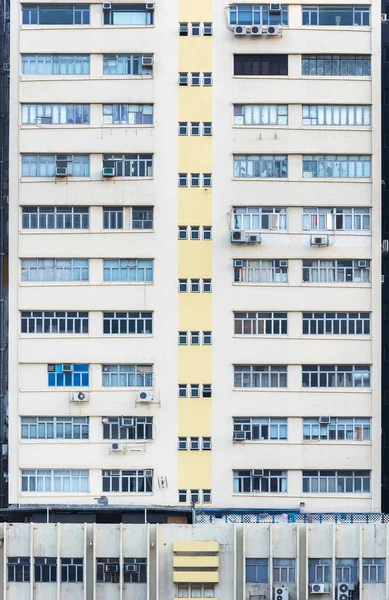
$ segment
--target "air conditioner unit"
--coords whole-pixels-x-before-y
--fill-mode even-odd
[[[110,447],[110,451],[113,452],[122,452],[123,450],[123,443],[121,442],[112,442]]]
[[[89,400],[89,394],[86,392],[72,392],[70,398],[71,401],[74,402],[88,402]]]
[[[63,371],[65,373],[69,373],[73,372],[73,366],[70,364],[63,364],[62,372]]]
[[[59,167],[56,167],[56,177],[65,177],[68,175],[68,171],[67,167],[63,166]]]
[[[147,2],[145,6],[146,10],[151,11],[152,9],[153,11],[155,7],[154,2]]]
[[[251,35],[254,36],[258,36],[263,35],[263,30],[261,26],[255,25],[251,27]]]
[[[151,391],[139,391],[138,394],[138,402],[149,403],[153,402],[153,392]]]
[[[388,253],[389,251],[389,241],[387,238],[386,240],[382,240],[382,252],[384,253]]]
[[[287,267],[288,265],[288,261],[286,260],[280,260],[279,262],[279,266],[282,267]]]
[[[108,573],[119,572],[119,565],[117,564],[105,564],[104,567],[104,571]]]
[[[262,469],[255,469],[253,470],[252,471],[252,476],[261,477],[264,475],[264,470]]]
[[[320,236],[312,235],[310,239],[310,242],[311,246],[317,246],[319,247],[324,246],[328,246],[329,244],[329,237],[328,235],[324,235]]]
[[[349,600],[349,592],[353,590],[354,590],[354,585],[349,583],[339,583],[337,586],[337,600]]]
[[[249,28],[245,26],[238,25],[234,27],[234,35],[237,36],[246,36],[249,32],[248,30]]]
[[[162,476],[158,478],[158,484],[160,489],[166,489],[168,486],[168,481],[166,476]]]
[[[142,59],[142,66],[145,67],[152,66],[154,62],[153,56],[143,56]]]
[[[326,594],[330,593],[330,584],[326,583],[314,583],[309,585],[309,590],[311,594]]]
[[[270,3],[269,8],[269,13],[272,14],[280,13],[281,11],[281,3]]]
[[[243,260],[241,259],[235,259],[234,262],[234,267],[237,268],[242,268],[243,266]]]
[[[278,585],[279,586],[274,586],[274,600],[289,600],[289,592],[288,588]]]
[[[114,177],[115,175],[115,168],[113,167],[103,167],[103,169],[102,173],[103,177]]]
[[[134,418],[132,417],[122,417],[121,421],[121,425],[124,427],[129,427],[134,425]]]
[[[330,424],[331,417],[327,416],[322,416],[320,417],[319,418],[319,423],[324,424]]]
[[[281,33],[281,28],[278,26],[271,25],[267,27],[267,35],[270,36],[279,36]]]
[[[231,231],[231,235],[230,240],[231,238],[231,243],[247,243],[247,235],[245,230],[237,230],[237,229]]]
[[[148,470],[144,470],[144,476],[147,477],[152,477],[153,475],[153,471],[149,469]]]
[[[236,440],[241,441],[246,439],[245,432],[241,431],[235,431],[233,435],[233,439]]]
[[[103,10],[111,10],[111,2],[103,2]]]
[[[367,266],[367,260],[358,260],[357,263],[359,268],[366,268]]]
[[[124,565],[124,571],[127,572],[137,572],[139,570],[138,565],[134,564],[128,564]]]
[[[246,237],[246,242],[250,244],[257,244],[261,243],[261,235],[259,234],[252,234],[248,233]]]

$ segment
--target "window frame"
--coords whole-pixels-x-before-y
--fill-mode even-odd
[[[302,365],[302,389],[323,388],[371,388],[371,365]]]

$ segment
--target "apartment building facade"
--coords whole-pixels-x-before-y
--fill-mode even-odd
[[[100,497],[109,504],[222,506],[331,511],[378,511],[381,499],[380,442],[380,295],[381,277],[380,205],[381,183],[380,144],[380,7],[371,3],[254,5],[245,1],[228,5],[208,0],[158,0],[154,3],[14,4],[11,16],[10,281],[10,504],[92,504]]]

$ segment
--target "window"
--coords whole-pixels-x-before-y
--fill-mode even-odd
[[[273,260],[251,259],[240,259],[238,260],[234,260],[234,281],[238,283],[286,283],[288,280],[288,260]]]
[[[59,469],[36,469],[26,470],[22,469],[22,492],[54,492],[67,493],[71,492],[78,493],[89,493],[89,471],[86,469],[75,469],[71,470]]]
[[[61,583],[84,583],[84,579],[83,558],[61,558]]]
[[[192,36],[200,36],[201,30],[201,24],[198,22],[193,22],[195,23],[191,23],[191,30]]]
[[[194,398],[201,398],[199,397],[208,398],[212,398],[212,388],[211,384],[197,384],[191,383],[193,384],[178,384],[178,398],[185,398],[189,397]],[[200,394],[202,390],[202,395]]]
[[[371,58],[367,55],[345,55],[302,55],[302,76],[309,76],[371,76]]]
[[[89,25],[90,21],[90,6],[86,4],[49,4],[22,4],[22,21],[23,25]]]
[[[179,75],[179,85],[182,86],[188,86],[189,84],[189,77],[188,72],[180,72]]]
[[[190,492],[190,499],[191,503],[199,503],[200,501],[200,490],[196,489],[191,489]]]
[[[371,439],[371,422],[370,418],[338,418],[330,418],[330,422],[326,423],[320,418],[303,418],[303,440],[341,440],[364,441]]]
[[[179,437],[178,440],[178,450],[188,450],[188,438],[184,437]]]
[[[268,577],[268,559],[252,558],[246,558],[246,583],[267,583],[269,578]]]
[[[208,241],[212,239],[212,226],[178,226],[178,239],[182,241],[184,240],[199,241],[199,240]]]
[[[210,72],[204,72],[203,75],[203,86],[212,86],[213,82],[212,73]]]
[[[234,54],[234,76],[288,76],[288,54]]]
[[[303,282],[324,283],[370,283],[370,261],[366,260],[303,260]]]
[[[186,398],[188,397],[188,393],[187,384],[179,384],[178,387],[178,397],[182,398]]]
[[[139,206],[132,208],[132,219],[131,221],[132,229],[137,230],[153,230],[153,207],[143,207]]]
[[[188,134],[188,123],[186,122],[179,122],[179,127],[178,134],[181,136],[187,136]]]
[[[244,433],[244,439],[251,441],[274,440],[287,440],[287,418],[268,418],[246,417],[234,417],[233,423],[234,439],[236,433]]]
[[[178,186],[181,187],[187,187],[188,185],[188,174],[180,173],[179,175]]]
[[[21,333],[33,333],[64,334],[88,334],[89,312],[59,312],[37,311],[21,311]]]
[[[145,3],[141,4],[113,4],[109,10],[103,10],[104,20],[104,25],[116,25],[121,26],[126,25],[137,26],[154,25],[154,10],[148,10]]]
[[[272,388],[287,387],[287,366],[261,365],[234,365],[234,387],[239,388]]]
[[[286,178],[288,175],[288,160],[286,156],[278,155],[253,155],[234,155],[234,171],[233,176],[236,178]]]
[[[124,225],[124,209],[121,207],[103,207],[103,229],[123,229]]]
[[[191,437],[190,440],[190,444],[189,449],[192,450],[200,450],[200,438],[196,437]]]
[[[202,386],[203,398],[210,398],[212,395],[212,388],[211,384],[203,384]]]
[[[199,136],[201,132],[200,127],[200,122],[191,122],[191,135],[194,136]]]
[[[259,312],[234,312],[234,333],[237,335],[276,335],[281,334],[285,335],[288,333],[287,328],[287,313]]]
[[[320,387],[324,388],[331,387],[370,387],[370,366],[360,365],[355,366],[349,365],[302,365],[302,386],[305,387],[315,388]]]
[[[123,417],[107,417],[103,418],[103,439],[114,440],[153,440],[153,417],[141,417],[135,416],[129,417],[125,416]]]
[[[303,105],[302,110],[302,125],[315,126],[321,125],[330,126],[371,126],[371,107],[360,105]]]
[[[22,124],[42,124],[46,125],[55,124],[70,124],[74,125],[90,123],[90,104],[22,104]]]
[[[212,136],[212,122],[204,122],[203,125],[203,135],[206,136]]]
[[[203,292],[208,293],[212,292],[212,280],[210,279],[203,279]]]
[[[190,239],[193,240],[200,240],[200,227],[196,226],[192,226],[189,228],[190,234]]]
[[[287,230],[287,208],[263,207],[254,207],[249,206],[245,207],[233,207],[233,229],[252,230],[256,231],[265,230]]]
[[[273,558],[273,581],[277,583],[294,583],[296,578],[296,559],[281,559]]]
[[[211,345],[212,343],[212,332],[210,331],[204,331],[203,334],[203,345]]]
[[[193,331],[189,332],[185,331],[179,331],[178,334],[178,345],[200,345],[201,343],[204,345],[208,345],[212,344],[212,332],[208,331],[201,332],[199,331]]]
[[[8,581],[9,583],[13,582],[14,583],[30,582],[30,557],[7,557],[7,561]]]
[[[103,492],[120,492],[124,493],[128,492],[133,493],[151,493],[153,490],[153,470],[102,470],[102,480]]]
[[[129,125],[153,125],[153,104],[103,104],[103,120],[104,124]]]
[[[179,496],[178,502],[181,503],[186,503],[187,501],[187,490],[178,490],[178,498]]]
[[[190,384],[189,389],[189,396],[193,398],[199,398],[200,396],[200,384]]]
[[[103,275],[104,281],[113,282],[121,281],[128,282],[153,282],[154,263],[153,259],[103,259]]]
[[[356,583],[358,580],[358,559],[346,559],[348,558],[340,559],[336,558],[336,583]]]
[[[177,598],[214,598],[215,596],[214,584],[190,583],[177,584]]]
[[[349,313],[345,312],[341,313],[325,313],[303,313],[302,317],[303,331],[303,335],[362,335],[370,335],[370,313]]]
[[[123,562],[124,564],[124,583],[147,583],[147,558],[124,558]]]
[[[120,579],[120,558],[96,558],[96,583],[119,583]]]
[[[287,493],[287,471],[255,469],[253,470],[233,470],[234,493],[254,493],[258,492],[262,493],[266,492],[275,493]]]
[[[121,154],[117,155],[114,154],[110,155],[103,155],[103,167],[113,167],[115,171],[115,177],[136,177],[138,178],[153,177],[153,154]]]
[[[178,337],[178,344],[180,345],[184,345],[188,344],[188,332],[179,332]]]
[[[89,417],[37,417],[21,417],[21,439],[80,439],[84,440],[89,439]]]
[[[212,444],[211,437],[204,437],[203,436],[202,441],[201,449],[205,451],[210,451],[212,448]]]
[[[198,293],[201,291],[205,293],[212,293],[212,280],[210,279],[179,279],[179,292],[182,293],[192,292],[193,293]]]
[[[371,156],[334,156],[336,155],[322,156],[319,155],[311,156],[304,155],[303,158],[303,178],[371,178]]]
[[[48,364],[48,387],[89,387],[89,364]]]
[[[203,503],[211,503],[212,501],[212,491],[209,489],[204,489],[203,492]]]
[[[233,5],[229,7],[229,24],[231,25],[288,25],[288,6],[282,6],[280,12],[275,12],[271,13],[269,10],[269,5],[260,5],[257,4],[253,5]]]
[[[90,74],[90,55],[64,54],[22,54],[22,74],[35,75],[74,75],[81,76]]]
[[[234,105],[234,125],[256,126],[259,125],[263,126],[270,125],[288,125],[288,105]]]
[[[190,288],[190,292],[195,293],[197,293],[201,291],[200,288],[200,279],[191,279],[190,282],[191,287]]]
[[[385,583],[385,558],[367,558],[362,560],[363,566],[362,568],[363,572],[363,583]]]
[[[181,240],[188,240],[188,227],[186,226],[179,226],[178,229],[178,239]]]
[[[146,55],[132,54],[105,54],[103,57],[103,75],[120,75],[143,76],[153,77],[153,56],[150,54]]]
[[[85,259],[21,259],[21,278],[22,282],[70,282],[74,281],[81,282],[89,280],[89,260]]]
[[[47,207],[22,207],[22,229],[89,229],[89,207],[68,207],[51,206]]]
[[[314,208],[304,207],[302,210],[303,225],[303,230],[324,230],[349,231],[353,230],[360,231],[371,231],[371,208]]]
[[[370,471],[322,471],[303,471],[303,493],[366,493],[370,492]]]
[[[34,562],[34,583],[57,582],[57,558],[51,558],[35,557]]]
[[[151,335],[153,332],[153,312],[103,312],[103,334],[142,335]]]
[[[308,578],[310,583],[332,583],[332,559],[311,559],[311,557],[308,561]]]
[[[206,188],[211,188],[212,186],[212,174],[203,174],[203,187]]]
[[[102,383],[103,387],[153,387],[153,365],[102,365]]]
[[[56,177],[56,168],[67,168],[67,176],[82,177],[90,177],[90,155],[79,155],[47,154],[36,155],[22,154],[22,177]]]
[[[203,25],[203,35],[206,36],[212,36],[213,34],[213,26],[212,22],[204,22]]]
[[[356,6],[302,6],[302,24],[310,26],[369,26],[370,22],[370,10],[368,6],[363,6],[360,5]]]
[[[200,86],[201,84],[201,73],[199,72],[192,72],[191,75],[191,85],[194,86]]]

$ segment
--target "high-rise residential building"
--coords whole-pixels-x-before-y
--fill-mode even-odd
[[[378,511],[381,503],[381,333],[381,222],[380,51],[381,9],[378,3],[277,4],[223,3],[209,0],[160,0],[145,3],[121,2],[13,4],[11,16],[10,279],[10,387],[9,474],[10,504],[85,505],[106,501],[111,505],[162,506],[166,505],[325,511]]]

